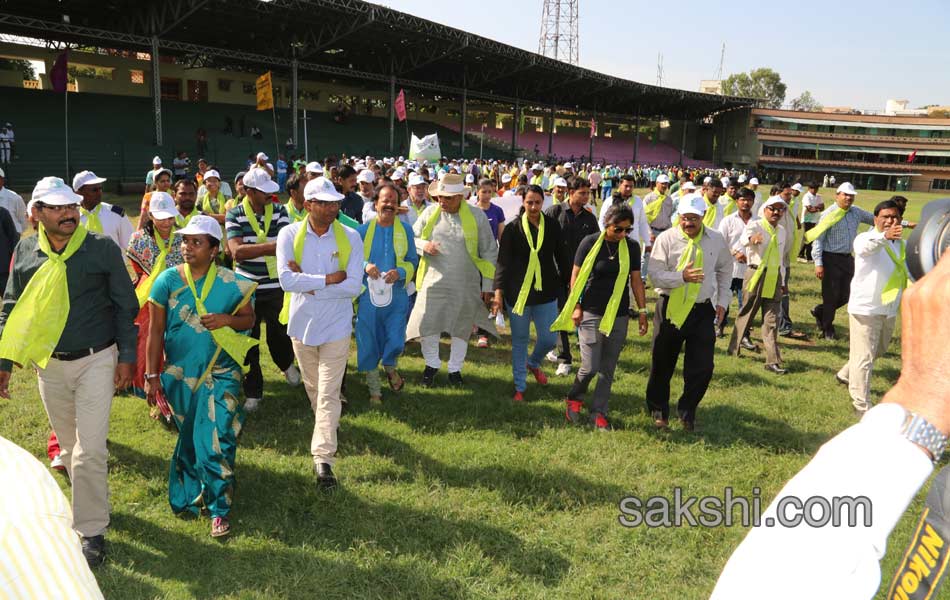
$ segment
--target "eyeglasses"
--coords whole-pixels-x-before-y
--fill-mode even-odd
[[[768,206],[767,209],[774,213],[781,212],[785,212],[786,208],[785,207],[777,206]]]
[[[626,233],[632,231],[633,231],[634,227],[627,227],[613,226],[612,229],[614,233]]]
[[[42,203],[37,203],[37,206],[41,209],[48,209],[50,213],[59,214],[69,211],[79,211],[79,204],[57,205],[50,205]]]

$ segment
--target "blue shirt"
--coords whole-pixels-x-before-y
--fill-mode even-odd
[[[286,162],[282,160],[278,160],[276,164],[277,169],[276,170],[278,174],[286,174],[287,172],[287,164]]]
[[[857,235],[859,225],[863,223],[874,226],[874,218],[872,214],[860,208],[852,206],[840,221],[820,235],[813,243],[812,254],[815,266],[823,266],[823,252],[843,254],[851,254],[854,241]],[[837,204],[834,204],[821,213],[822,218],[836,208]]]

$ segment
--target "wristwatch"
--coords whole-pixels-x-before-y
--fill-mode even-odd
[[[931,454],[934,464],[939,461],[947,445],[948,437],[923,417],[905,409],[905,417],[899,433],[909,440],[927,450]]]

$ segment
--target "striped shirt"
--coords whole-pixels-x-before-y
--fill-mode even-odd
[[[69,503],[45,467],[29,453],[6,439],[0,436],[0,487],[18,492],[0,494],[0,598],[31,600],[40,598],[99,599],[103,597],[83,555],[79,538],[72,528],[73,520]]]
[[[874,226],[874,218],[872,214],[853,205],[845,214],[840,221],[826,231],[813,242],[812,255],[815,266],[823,266],[823,256],[825,252],[851,255],[853,244],[858,232],[858,227],[862,223]],[[838,205],[834,203],[821,214],[822,218]]]
[[[258,292],[269,290],[280,290],[278,279],[269,277],[264,255],[256,258],[246,260],[235,263],[235,272],[253,281],[258,284]],[[245,214],[243,204],[239,204],[227,212],[226,219],[227,240],[240,238],[243,244],[258,244],[258,239]],[[272,218],[267,231],[268,242],[276,242],[279,231],[291,223],[284,205],[274,204]],[[258,224],[263,227],[263,214],[257,216]]]

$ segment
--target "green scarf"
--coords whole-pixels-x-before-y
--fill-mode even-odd
[[[250,226],[257,238],[257,242],[262,244],[268,242],[268,238],[267,233],[271,225],[274,208],[274,204],[268,199],[265,203],[263,219],[264,223],[264,228],[259,224],[254,210],[249,198],[245,197],[242,204],[247,219]],[[268,277],[272,279],[277,279],[277,271],[276,256],[264,256],[266,266],[268,271]]]
[[[44,228],[41,223],[38,228],[37,240],[39,248],[49,258],[36,271],[30,279],[8,317],[0,339],[0,358],[7,359],[22,367],[34,362],[41,368],[45,368],[64,330],[70,308],[66,261],[73,256],[81,246],[87,235],[87,229],[80,224],[76,228],[62,254],[52,251]]]
[[[551,331],[571,331],[575,328],[572,318],[572,314],[585,289],[590,274],[596,261],[600,249],[606,234],[602,232],[585,258],[574,284],[561,312],[550,328]],[[626,290],[630,267],[628,245],[625,239],[619,243],[619,271],[608,303],[598,329],[606,336],[611,333],[622,297]]]
[[[811,243],[826,231],[838,223],[846,215],[848,211],[842,209],[836,204],[834,208],[823,216],[815,227],[805,233],[805,239],[807,243]]]
[[[885,241],[885,249],[888,255],[894,263],[895,269],[884,286],[881,296],[881,300],[883,304],[889,304],[896,300],[900,291],[906,288],[909,277],[906,265],[906,243],[900,239],[900,253],[898,257],[894,252],[887,241]]]
[[[334,220],[332,225],[337,251],[338,270],[346,270],[351,252],[351,247],[343,225],[338,220]],[[309,227],[309,221],[305,220],[301,224],[294,237],[293,247],[294,251],[294,260],[302,269],[302,263],[306,233]],[[279,323],[286,325],[289,321],[289,315],[291,292],[285,292],[282,309],[279,315]]]
[[[666,317],[675,327],[680,328],[687,318],[695,303],[701,284],[697,283],[687,283],[672,290],[669,296],[667,304]],[[676,271],[682,272],[691,261],[694,269],[702,269],[704,265],[703,253],[700,243],[704,230],[703,226],[695,238],[690,238],[681,228],[677,229],[681,235],[688,243],[677,264]]]
[[[86,230],[98,233],[103,233],[103,227],[99,216],[99,212],[102,206],[100,202],[92,211],[88,211],[80,205],[79,209],[82,216],[86,216]]]
[[[727,199],[727,203],[724,208],[723,213],[724,216],[727,216],[732,213],[737,211],[737,204],[735,199],[730,196],[726,194],[724,197]]]
[[[477,224],[469,205],[463,201],[458,212],[461,222],[466,249],[471,259],[482,276],[489,279],[494,277],[495,268],[493,264],[483,259],[478,256],[478,235]],[[431,237],[434,228],[441,216],[441,207],[436,207],[423,229],[421,239],[428,241]],[[425,273],[427,269],[427,260],[424,253],[420,258],[416,278],[416,288],[421,289]]]
[[[244,365],[246,355],[250,349],[259,344],[259,340],[239,333],[231,327],[227,326],[212,330],[208,330],[217,345],[233,359],[241,367],[243,372],[248,372],[250,365]],[[200,295],[197,293],[195,283],[192,277],[190,267],[187,263],[183,264],[183,271],[189,288],[195,299],[197,313],[199,317],[208,314],[204,302],[208,297],[216,279],[217,269],[213,259],[204,280]]]
[[[542,280],[541,267],[538,253],[543,243],[545,227],[543,214],[541,215],[538,227],[538,233],[536,243],[532,239],[527,212],[523,212],[521,218],[521,223],[529,248],[529,258],[526,272],[512,313],[519,315],[523,314],[529,292],[533,282],[534,291],[542,291]]]
[[[657,192],[658,197],[645,206],[645,213],[649,222],[652,223],[659,215],[663,203],[667,197],[666,195],[662,195]]]
[[[407,282],[412,281],[414,274],[414,265],[404,260],[408,250],[408,237],[401,222],[397,218],[392,226],[394,228],[393,237],[393,244],[397,267],[402,269],[406,272],[405,279]],[[369,223],[364,243],[364,261],[369,261],[372,246],[378,219],[374,218]]]
[[[166,269],[166,259],[170,249],[171,242],[167,244],[156,230],[154,233],[154,239],[159,249],[159,253],[146,280],[137,287],[136,292],[140,308],[145,305],[148,299],[150,291],[159,274]]]
[[[774,297],[780,269],[780,255],[778,245],[778,229],[772,227],[764,217],[760,221],[760,226],[771,236],[760,264],[750,279],[747,290],[751,293],[763,275],[763,268],[765,273],[765,279],[761,293],[761,298],[770,299]]]
[[[179,228],[183,228],[187,226],[192,218],[200,213],[196,205],[193,209],[191,213],[186,217],[182,217],[180,214],[176,215],[176,224]]]
[[[706,210],[703,219],[704,227],[714,228],[715,221],[717,216],[717,205],[709,201],[708,197],[704,194],[703,198],[706,205]]]
[[[213,200],[209,193],[204,194],[198,204],[206,214],[222,214],[222,212],[226,212],[226,199],[223,193],[219,190]]]
[[[289,216],[292,223],[302,221],[306,219],[308,214],[305,208],[299,211],[296,208],[293,199],[290,199],[285,205],[287,211]]]

